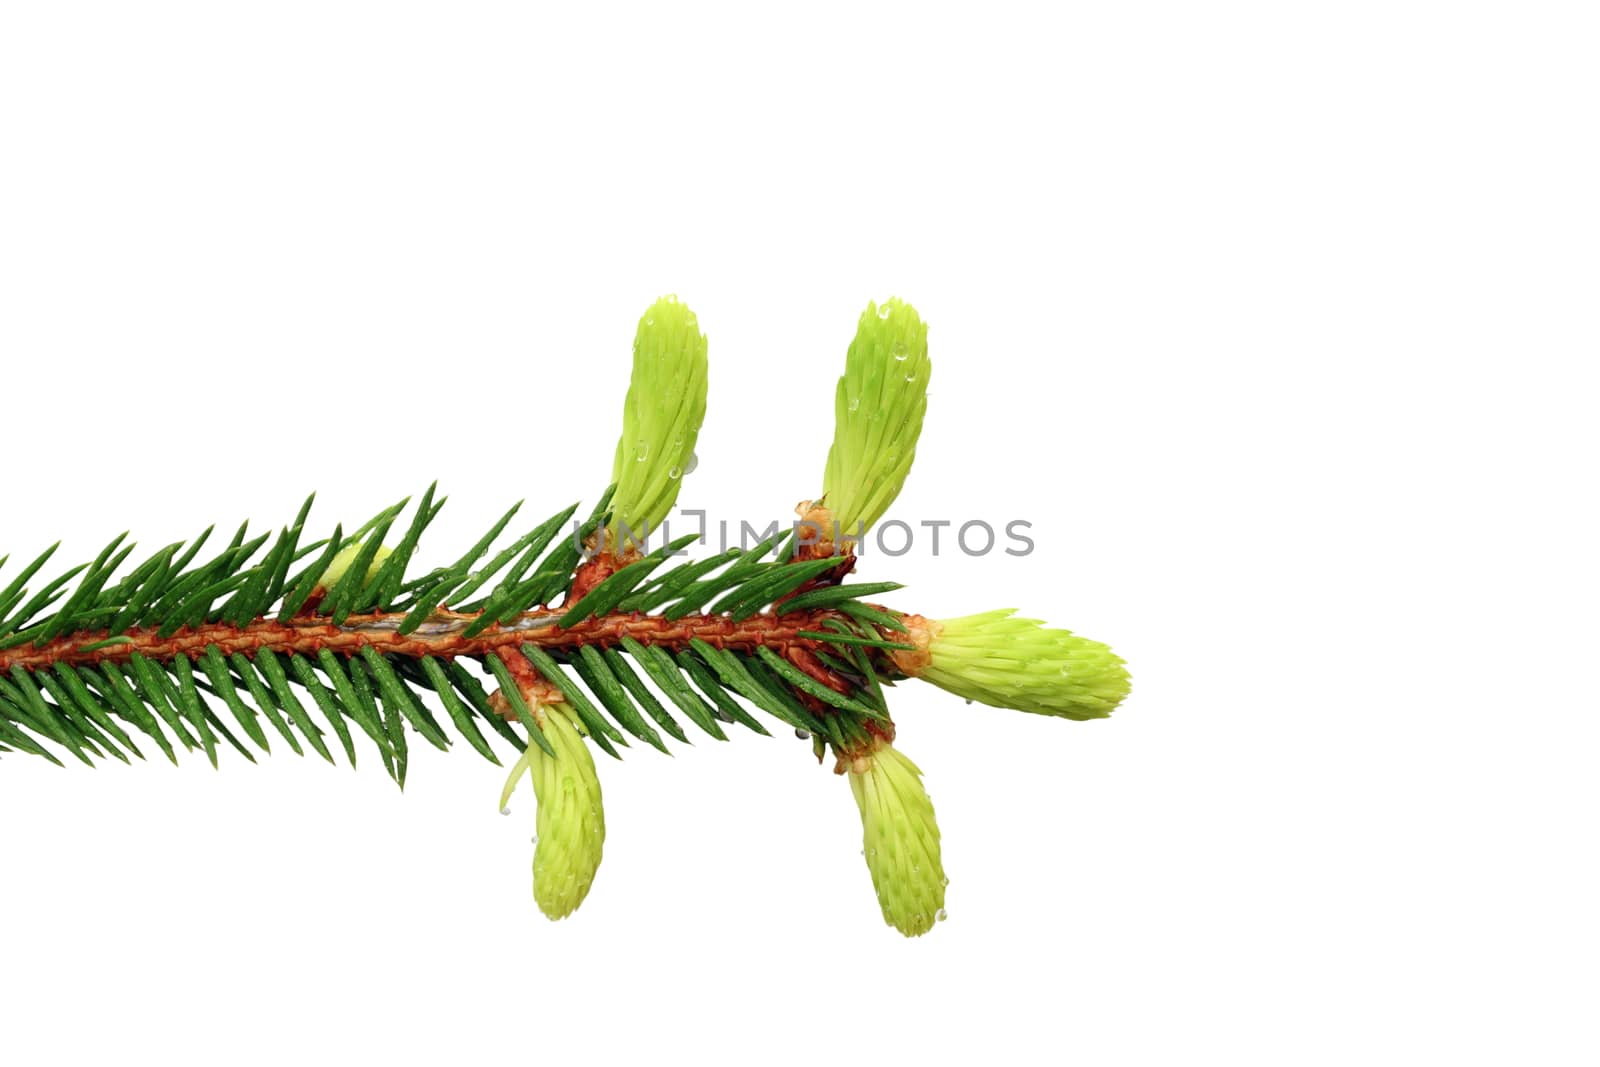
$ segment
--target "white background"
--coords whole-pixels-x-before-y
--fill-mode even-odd
[[[575,919],[548,924],[529,899],[531,794],[495,814],[501,773],[468,752],[418,752],[403,796],[380,773],[294,759],[57,769],[18,755],[0,759],[0,1059],[20,1063],[544,1062],[1594,1063],[1596,985],[1594,392],[1597,196],[1595,27],[1580,4],[1092,5],[1032,11],[997,6],[546,12],[515,4],[13,5],[0,16],[0,415],[6,470],[0,548],[26,557],[61,536],[73,562],[127,526],[150,548],[241,517],[277,525],[316,487],[322,524],[361,518],[438,477],[452,500],[424,548],[425,565],[452,558],[516,498],[537,518],[604,486],[637,315],[663,291],[690,301],[711,339],[711,408],[683,505],[766,520],[818,490],[842,353],[866,300],[900,293],[932,323],[933,394],[920,456],[895,517],[1033,521],[1034,556],[868,558],[861,574],[908,583],[896,605],[938,616],[1012,604],[1113,644],[1132,664],[1135,694],[1112,720],[1084,725],[974,707],[920,685],[896,693],[901,746],[924,767],[945,835],[951,920],[909,943],[880,923],[847,788],[790,739],[740,738],[602,762],[610,835],[596,889]]]

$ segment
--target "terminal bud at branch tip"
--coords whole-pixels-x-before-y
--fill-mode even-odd
[[[1014,609],[1004,609],[942,621],[909,620],[910,640],[920,651],[894,654],[896,666],[904,673],[921,678],[970,701],[1033,713],[1083,720],[1108,716],[1128,694],[1131,682],[1123,660],[1104,644],[1061,629],[1049,629],[1037,620],[1014,617]]]
[[[863,822],[863,851],[885,922],[909,937],[921,936],[944,918],[946,877],[942,866],[940,836],[932,803],[922,784],[920,768],[890,744],[879,739],[871,751],[853,756],[848,763],[850,785]]]
[[[845,532],[869,529],[887,511],[901,490],[913,460],[924,417],[931,366],[928,359],[927,328],[913,307],[893,298],[883,304],[869,304],[860,319],[856,335],[847,352],[846,369],[837,386],[835,400],[836,426],[824,476],[825,502]]]
[[[623,431],[616,450],[612,480],[616,484],[610,528],[613,544],[622,545],[628,538],[618,535],[626,529],[629,537],[643,537],[660,525],[676,502],[683,478],[693,465],[694,447],[706,411],[708,343],[693,312],[673,295],[658,300],[641,316],[635,337],[632,374],[624,408]]]
[[[532,742],[511,770],[500,799],[503,811],[524,774],[531,777],[537,804],[537,839],[533,861],[533,893],[538,907],[549,918],[557,921],[573,913],[587,896],[602,858],[606,830],[600,785],[592,756],[573,722],[573,714],[566,704],[554,704],[541,709],[542,728],[557,754],[554,758]]]

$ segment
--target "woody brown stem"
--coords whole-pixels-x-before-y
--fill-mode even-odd
[[[764,646],[795,660],[795,652],[815,650],[822,642],[799,636],[800,631],[821,631],[828,620],[843,617],[832,611],[803,611],[780,616],[761,615],[738,622],[724,615],[692,615],[676,620],[634,613],[592,617],[567,629],[553,624],[563,613],[560,609],[543,609],[524,613],[505,625],[497,624],[470,638],[463,634],[479,615],[440,611],[410,635],[397,632],[404,613],[379,613],[350,616],[341,627],[325,617],[298,617],[286,623],[262,618],[244,626],[209,624],[163,636],[154,630],[133,629],[117,636],[95,631],[69,634],[37,647],[26,645],[0,651],[0,674],[19,667],[32,673],[58,664],[77,665],[127,661],[135,652],[153,661],[168,661],[180,655],[197,656],[213,645],[225,655],[252,655],[264,648],[279,653],[314,656],[324,649],[348,656],[370,647],[381,653],[415,657],[474,657],[531,644],[544,649],[574,648],[586,645],[610,646],[630,636],[644,645],[662,645],[672,652],[686,648],[697,638],[717,648],[748,652]],[[93,648],[113,636],[128,638],[124,643]],[[843,683],[816,675],[832,687]]]

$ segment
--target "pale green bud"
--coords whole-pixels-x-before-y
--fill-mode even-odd
[[[538,907],[549,919],[558,920],[569,916],[586,898],[602,858],[605,830],[602,797],[595,764],[572,719],[571,709],[560,703],[541,708],[543,734],[557,754],[554,758],[532,743],[510,772],[500,799],[503,811],[524,774],[531,776],[537,803],[536,825],[537,835],[533,861],[533,893]]]
[[[836,388],[836,426],[824,476],[825,503],[844,538],[858,537],[878,521],[898,496],[911,467],[925,412],[931,367],[927,349],[927,328],[911,306],[893,298],[882,305],[868,304],[847,354],[846,369]]]
[[[324,588],[332,590],[347,573],[365,546],[358,542],[346,546],[339,551],[330,562],[319,582]],[[387,546],[380,546],[376,551],[364,580],[369,581],[376,575],[385,561],[392,553],[392,549]]]
[[[1060,629],[1048,629],[1038,620],[1014,617],[1014,609],[1005,609],[943,621],[910,620],[913,640],[923,651],[919,653],[895,653],[895,661],[907,672],[964,698],[999,707],[1082,720],[1108,716],[1129,693],[1130,679],[1123,660],[1103,644]]]
[[[850,762],[848,775],[851,789],[861,814],[864,831],[863,850],[885,922],[907,936],[921,936],[945,917],[945,888],[948,882],[942,867],[940,837],[933,806],[921,782],[921,772],[914,763],[888,743],[882,743],[872,754],[857,756]]]
[[[676,502],[682,481],[692,464],[695,444],[706,411],[708,339],[700,332],[695,314],[673,296],[666,296],[651,306],[640,320],[635,338],[632,376],[624,407],[624,426],[614,460],[613,479],[617,488],[613,497],[610,530],[619,550],[627,538],[641,539],[660,525]]]

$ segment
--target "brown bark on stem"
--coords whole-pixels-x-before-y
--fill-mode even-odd
[[[168,661],[180,655],[198,656],[212,645],[228,656],[239,651],[249,656],[264,648],[282,654],[315,655],[325,648],[348,657],[370,647],[383,654],[444,657],[477,656],[530,644],[549,650],[587,645],[611,646],[627,635],[646,645],[660,645],[677,652],[698,638],[720,649],[750,652],[764,646],[795,660],[794,652],[815,650],[823,642],[798,636],[800,631],[819,631],[828,619],[841,617],[831,611],[805,611],[779,616],[761,615],[738,622],[724,615],[692,615],[676,620],[635,613],[593,617],[564,630],[548,620],[561,617],[562,609],[543,609],[525,613],[506,625],[496,625],[471,638],[462,634],[478,615],[441,611],[408,636],[397,632],[404,613],[355,615],[339,627],[326,617],[302,616],[285,623],[263,618],[242,627],[224,624],[186,627],[164,638],[155,630],[132,629],[118,636],[96,631],[68,634],[39,647],[25,645],[0,651],[0,674],[19,667],[32,673],[62,663],[74,666],[127,660],[136,652],[153,661]],[[125,643],[96,648],[89,647],[117,636],[130,639]]]

